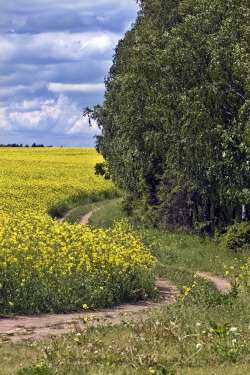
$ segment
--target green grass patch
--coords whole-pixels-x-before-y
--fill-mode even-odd
[[[95,228],[101,228],[105,230],[113,226],[114,221],[119,221],[128,217],[120,210],[120,205],[123,199],[124,198],[117,198],[119,199],[114,199],[109,201],[107,200],[96,205],[101,209],[93,213],[89,221],[89,225]]]
[[[117,198],[115,199],[110,199],[99,201],[94,202],[96,203],[90,203],[77,207],[66,217],[64,221],[73,224],[78,223],[82,217],[91,211],[95,210],[94,211],[91,217],[88,222],[88,224],[96,228],[108,229],[113,226],[114,220],[119,221],[128,217],[119,209],[122,198]],[[98,207],[98,209],[95,213],[95,211]]]
[[[64,222],[68,222],[70,224],[74,224],[79,222],[81,218],[93,209],[94,204],[88,204],[83,206],[77,207],[64,219]]]
[[[25,343],[12,344],[5,341],[0,344],[0,375],[16,375],[19,370],[24,367],[29,366],[34,362],[35,363],[40,360],[40,354],[37,345],[33,345]]]
[[[59,202],[56,203],[48,208],[47,213],[53,218],[62,218],[65,213],[73,208],[82,206],[86,206],[97,202],[101,202],[101,201],[114,199],[121,196],[123,194],[119,190],[115,189],[110,191],[111,190],[104,191],[100,193],[94,193],[88,194],[84,193],[80,193],[71,197],[66,200]]]
[[[41,369],[49,369],[52,374],[68,375],[95,374],[107,374],[111,375],[132,374],[138,375],[151,374],[214,374],[224,375],[226,367],[229,375],[238,374],[247,374],[249,356],[247,341],[249,337],[249,329],[247,321],[239,319],[239,309],[246,311],[247,301],[240,298],[237,302],[240,306],[234,305],[228,310],[227,305],[213,306],[208,310],[205,303],[194,304],[190,301],[183,303],[178,302],[162,309],[157,309],[151,312],[148,317],[138,322],[128,322],[126,317],[121,317],[120,323],[116,325],[105,325],[104,321],[99,321],[98,327],[92,327],[91,322],[96,320],[94,316],[90,317],[90,321],[82,330],[76,325],[72,330],[72,334],[62,336],[46,342],[37,344],[36,352],[32,351],[30,360],[25,360],[24,372],[18,372],[18,375],[40,374]],[[12,351],[13,345],[7,344]],[[9,374],[16,374],[16,372],[9,372]]]

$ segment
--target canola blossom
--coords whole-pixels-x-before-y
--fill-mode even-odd
[[[0,266],[0,313],[15,313],[62,312],[91,308],[109,306],[130,300],[135,300],[143,296],[153,294],[154,288],[152,272],[156,262],[149,249],[144,246],[139,235],[135,232],[126,221],[116,223],[109,230],[95,229],[76,224],[72,225],[65,222],[61,224],[47,214],[49,207],[56,203],[73,197],[77,200],[82,196],[102,195],[116,190],[111,181],[106,181],[94,174],[94,164],[102,158],[92,149],[24,149],[0,148],[1,162]]]
[[[0,210],[9,214],[31,210],[41,214],[46,213],[49,208],[59,202],[63,201],[69,198],[77,200],[84,196],[88,196],[115,192],[116,190],[112,182],[99,177],[94,174],[94,168],[95,164],[102,161],[102,157],[93,149],[59,148],[0,148]]]

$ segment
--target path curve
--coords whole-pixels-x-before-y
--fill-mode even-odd
[[[197,272],[193,270],[188,270],[190,273],[191,274],[197,274],[198,277],[205,279],[205,278],[212,282],[219,291],[224,294],[229,294],[231,291],[231,285],[229,281],[221,277],[211,275],[211,273],[207,272]],[[180,270],[184,270],[187,271],[187,269],[185,267],[179,266],[174,266],[164,265],[161,263],[160,262],[160,266],[165,268],[170,267]]]
[[[24,316],[0,317],[0,342],[18,342],[25,341],[32,342],[41,340],[51,335],[58,335],[72,332],[72,323],[77,327],[82,328],[86,325],[83,322],[84,318],[90,318],[88,323],[95,326],[99,324],[119,324],[121,320],[134,321],[147,318],[147,312],[156,308],[161,308],[176,300],[180,293],[177,287],[168,281],[161,279],[156,279],[155,284],[159,291],[161,298],[153,300],[146,300],[133,303],[123,304],[112,308],[95,311],[85,311],[76,313],[60,314],[46,314],[35,316]]]
[[[68,215],[69,217],[69,214],[73,212],[76,208],[77,207],[73,208],[64,214],[64,216],[58,219],[58,223],[62,223],[66,218]]]
[[[231,287],[229,281],[220,277],[214,276],[213,277],[210,273],[202,272],[198,272],[197,275],[202,278],[206,278],[212,282],[221,293],[225,294],[229,294],[231,290]]]
[[[98,211],[98,209],[99,211],[101,207],[98,207],[94,209],[85,215],[83,216],[82,217],[79,222],[79,224],[83,224],[86,225],[88,221],[94,212]]]
[[[94,212],[98,211],[102,207],[97,207],[89,212],[83,216],[81,218],[78,224],[82,224],[86,225],[88,221]],[[58,219],[58,223],[62,223],[77,207],[75,207],[73,208],[64,214],[64,216]]]

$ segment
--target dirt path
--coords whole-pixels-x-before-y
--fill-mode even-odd
[[[88,221],[94,212],[98,211],[98,209],[99,211],[101,207],[98,207],[94,209],[85,215],[83,216],[82,217],[79,222],[79,224],[83,224],[86,225]]]
[[[215,284],[216,287],[221,293],[226,294],[230,293],[231,289],[230,285],[228,281],[222,278],[215,276],[213,276],[209,273],[204,272],[200,272],[197,274],[199,277],[206,278]]]
[[[60,314],[47,314],[36,316],[24,316],[0,317],[0,342],[18,342],[25,341],[32,342],[42,340],[47,336],[64,334],[72,332],[72,324],[78,327],[83,328],[87,323],[95,326],[99,324],[116,324],[123,320],[130,321],[134,321],[146,318],[150,310],[157,308],[162,308],[177,299],[180,293],[177,287],[165,279],[156,279],[155,283],[160,293],[161,298],[156,300],[139,301],[135,303],[123,304],[112,308],[99,310],[94,312],[86,311],[76,313]],[[220,278],[204,272],[199,272],[198,277],[207,278],[213,282],[218,290],[225,294],[229,293],[231,289],[227,280]],[[89,320],[86,324],[83,318],[88,318]]]
[[[94,212],[98,211],[102,207],[98,207],[94,209],[86,214],[87,215],[82,216],[79,222],[79,224],[83,224],[86,225],[88,221]],[[61,218],[58,219],[58,223],[62,223],[67,217],[68,216],[76,209],[76,208],[77,207],[73,208],[69,211],[65,213],[65,215]]]
[[[161,279],[157,279],[155,283],[159,291],[162,298],[156,300],[140,301],[129,304],[123,304],[112,308],[99,310],[93,312],[89,311],[85,311],[77,313],[61,314],[47,314],[36,316],[24,316],[0,317],[0,342],[18,342],[25,341],[32,342],[41,340],[50,335],[58,335],[72,332],[72,324],[81,328],[86,324],[96,325],[99,324],[116,324],[122,321],[120,320],[133,321],[146,318],[149,311],[155,308],[162,308],[175,300],[179,294],[178,288],[168,281]],[[89,318],[90,320],[86,323],[84,323],[84,318]]]
[[[63,217],[58,219],[58,223],[59,223],[63,222],[66,218],[68,216],[70,216],[68,215],[76,209],[77,208],[72,208],[70,211],[66,212],[64,216]]]
[[[229,281],[223,278],[216,276],[211,275],[209,272],[197,272],[197,276],[201,278],[206,278],[213,283],[218,290],[222,293],[225,294],[227,294],[231,292],[231,287]],[[170,267],[172,267],[179,270],[188,270],[184,267],[180,266],[179,267],[175,266],[164,265],[161,263],[160,262],[160,266],[165,268]],[[196,272],[197,271],[191,270],[189,270],[190,273],[195,274]]]

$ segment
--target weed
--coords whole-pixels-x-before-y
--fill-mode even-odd
[[[22,369],[19,371],[18,371],[17,375],[54,375],[55,373],[51,368],[50,370],[47,366],[43,366],[37,365],[36,366],[32,366]]]

